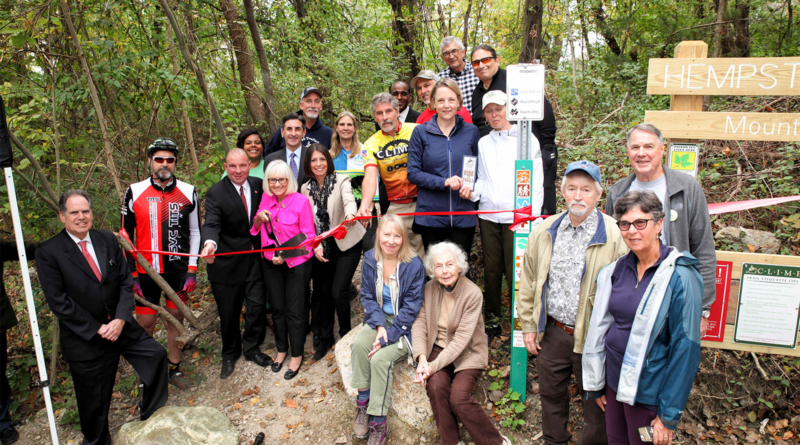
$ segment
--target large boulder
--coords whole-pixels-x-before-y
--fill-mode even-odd
[[[433,415],[427,394],[421,385],[413,382],[415,372],[413,366],[405,359],[395,365],[389,415],[398,418],[416,429],[435,431],[436,426],[433,420]],[[340,374],[346,391],[355,400],[358,391],[350,386],[353,376],[353,370],[351,362],[351,351],[354,340],[363,325],[359,325],[338,341],[335,350],[335,356]]]
[[[768,254],[778,254],[780,250],[781,244],[774,234],[769,232],[739,227],[725,227],[717,232],[715,238],[718,240],[727,241],[733,243],[741,244],[743,250],[757,253]],[[752,246],[751,250],[748,245]]]
[[[147,421],[133,421],[122,426],[114,441],[114,445],[203,445],[207,444],[224,445],[239,445],[239,435],[236,429],[222,412],[209,407],[187,407],[167,406],[157,410]]]

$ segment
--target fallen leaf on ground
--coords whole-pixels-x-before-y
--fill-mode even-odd
[[[339,445],[348,443],[347,442],[347,437],[345,436],[341,436],[335,440],[334,444]]]
[[[285,405],[289,408],[295,408],[299,406],[299,402],[293,399],[285,399],[284,401]]]
[[[278,416],[274,413],[268,413],[264,418],[269,421],[273,420]]]
[[[193,405],[194,401],[194,395],[193,393],[187,401],[187,404],[192,405]]]
[[[324,401],[326,399],[323,397],[321,398],[320,398],[316,400],[315,399],[315,403],[319,403]]]
[[[794,435],[791,431],[787,431],[783,436],[783,440],[788,440],[793,438],[794,436]]]
[[[235,410],[239,410],[241,408],[241,404],[237,402],[237,403],[234,404],[233,407]]]
[[[313,391],[305,391],[307,392],[301,393],[300,398],[312,398],[314,394]]]
[[[114,392],[112,395],[113,398],[116,399],[120,399],[122,396],[121,392]]]
[[[256,397],[256,398],[251,399],[249,403],[250,403],[251,406],[259,402],[260,400],[260,399]]]
[[[281,436],[281,440],[287,440],[291,438],[292,437],[288,434],[284,434]]]
[[[261,389],[257,386],[256,385],[253,389],[254,393],[257,395],[259,394],[260,390]]]
[[[199,358],[200,352],[198,351],[194,351],[192,355],[192,358],[195,359]]]
[[[335,373],[338,369],[338,367],[333,368],[330,372],[330,374],[331,374]]]
[[[302,405],[303,408],[303,412],[306,413],[307,411],[307,405],[305,404]]]
[[[252,389],[248,389],[242,392],[242,396],[246,396],[245,397],[250,395],[253,394],[254,391]]]
[[[136,409],[136,405],[133,405],[129,410],[129,414],[132,415],[135,413]]]

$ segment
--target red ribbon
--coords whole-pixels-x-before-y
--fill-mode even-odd
[[[510,230],[515,230],[522,224],[535,221],[536,219],[549,217],[550,215],[535,216],[530,214],[531,205],[513,210],[483,211],[439,212],[418,212],[398,213],[397,216],[469,216],[489,214],[513,213],[514,219]],[[708,204],[709,214],[714,215],[739,211],[796,201],[800,201],[800,195],[794,196],[733,202]],[[212,257],[232,255],[246,254],[292,250],[304,247],[310,247],[314,249],[326,238],[331,236],[339,240],[343,239],[347,234],[347,225],[351,221],[347,221],[315,237],[307,239],[298,246],[288,247],[279,247],[236,252],[215,253]],[[119,233],[125,239],[134,247],[130,252],[134,257],[137,253],[148,254],[156,254],[189,257],[198,257],[202,255],[185,253],[151,250],[137,250],[125,230],[121,229]],[[379,217],[378,216],[357,216],[352,221],[366,220]]]

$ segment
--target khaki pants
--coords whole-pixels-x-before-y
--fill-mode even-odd
[[[414,220],[414,216],[401,216],[408,232],[410,247],[423,262],[425,257],[425,252],[421,236],[413,232],[412,227]],[[386,214],[411,213],[416,211],[416,202],[404,204],[396,203],[392,202],[390,205]],[[376,243],[377,241],[377,237],[380,235],[376,235]]]
[[[377,336],[377,330],[372,329],[369,325],[365,324],[357,335],[353,344],[351,357],[353,369],[353,378],[350,386],[357,389],[370,388],[370,398],[367,413],[373,416],[386,416],[390,404],[394,364],[406,357],[409,351],[406,343],[401,338],[399,342],[384,347],[374,354],[370,359],[368,355]],[[387,328],[391,326],[394,316],[386,315]],[[402,344],[402,349],[398,348],[398,344]]]

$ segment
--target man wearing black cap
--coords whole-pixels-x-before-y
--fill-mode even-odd
[[[314,143],[321,143],[330,149],[333,130],[329,127],[325,126],[319,118],[323,104],[322,95],[319,89],[315,87],[309,87],[304,89],[301,95],[299,105],[301,110],[296,113],[304,117],[307,130],[302,142],[302,147],[307,147]],[[270,154],[281,149],[285,148],[285,142],[280,131],[276,131],[271,138],[263,152],[262,157],[266,158]]]

